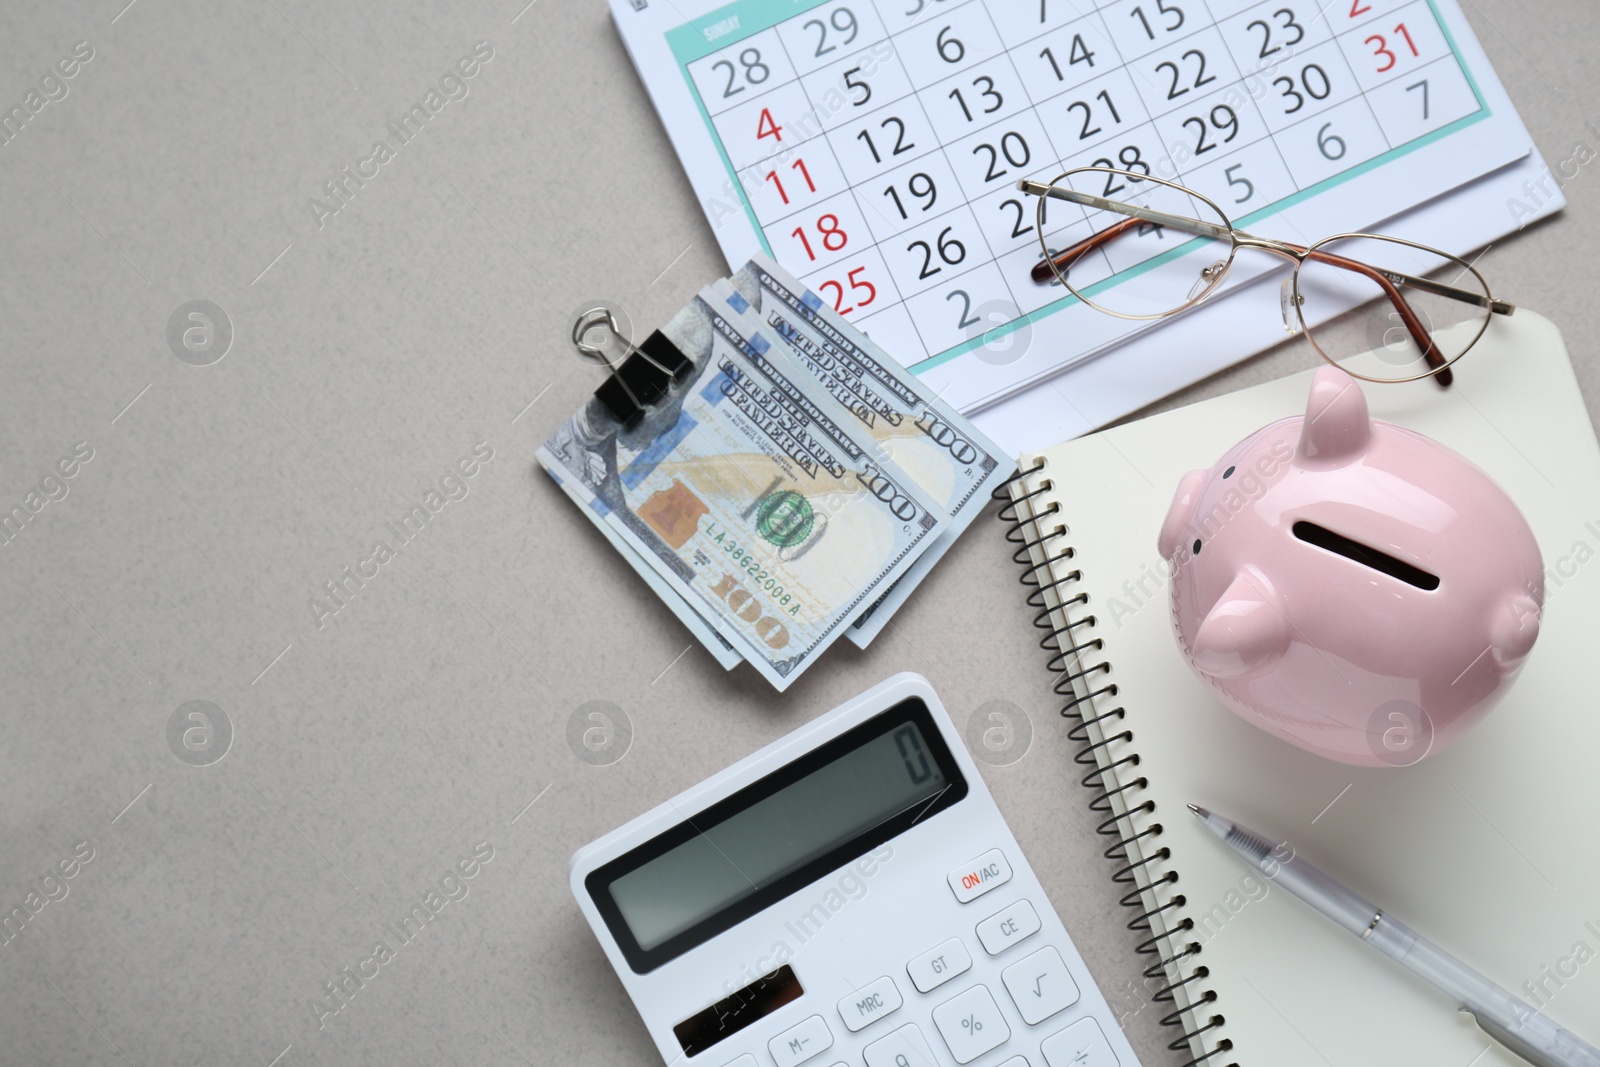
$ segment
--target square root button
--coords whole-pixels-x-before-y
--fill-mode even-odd
[[[1002,973],[1003,983],[1026,1023],[1034,1025],[1076,1003],[1080,993],[1056,947],[1046,947],[1007,967]]]
[[[949,872],[946,878],[959,902],[966,903],[1009,881],[1012,876],[1012,869],[999,849],[992,849],[979,857]]]

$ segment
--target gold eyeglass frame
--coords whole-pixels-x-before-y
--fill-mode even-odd
[[[1486,278],[1469,262],[1441,250],[1399,237],[1368,233],[1344,233],[1326,237],[1308,246],[1254,236],[1235,227],[1226,212],[1206,195],[1181,184],[1153,175],[1106,167],[1081,167],[1065,171],[1046,183],[1025,179],[1016,183],[1020,192],[1037,197],[1036,231],[1044,258],[1031,270],[1034,281],[1049,281],[1052,276],[1079,300],[1101,312],[1129,321],[1152,321],[1176,315],[1199,304],[1220,285],[1240,248],[1256,249],[1291,260],[1296,264],[1286,289],[1301,331],[1322,359],[1365,381],[1382,384],[1437,378],[1442,387],[1451,383],[1450,367],[1470,350],[1487,330],[1494,314],[1513,315],[1516,306],[1493,299]],[[1229,255],[1201,270],[1202,286],[1174,309],[1152,314],[1131,314],[1102,306],[1072,285],[1062,265],[1109,242],[1136,224],[1165,226],[1194,236],[1229,241]],[[1303,314],[1304,298],[1300,290],[1300,269],[1308,259],[1367,276],[1391,302],[1429,369],[1407,377],[1374,377],[1348,368],[1320,346]],[[1478,292],[1394,272],[1324,250],[1324,246],[1355,237],[1386,241],[1442,257],[1469,272],[1483,288]],[[1127,179],[1131,183],[1155,182],[1195,198],[1215,212],[1222,225],[1061,187],[1063,180],[1086,173]],[[1399,288],[1405,286],[1486,309],[1477,332],[1453,357],[1445,358]],[[1064,250],[1051,250],[1045,239],[1045,203],[1052,198],[1128,217]],[[1294,332],[1284,308],[1285,328]]]

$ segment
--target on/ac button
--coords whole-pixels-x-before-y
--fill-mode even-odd
[[[947,880],[959,902],[966,903],[1009,881],[1012,876],[1012,869],[999,849],[992,849],[981,856],[949,872]]]

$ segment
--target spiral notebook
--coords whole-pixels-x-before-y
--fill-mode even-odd
[[[1064,704],[1090,800],[1122,837],[1114,877],[1128,887],[1131,925],[1146,932],[1147,992],[1192,1063],[1269,1067],[1302,1065],[1520,1065],[1445,999],[1243,866],[1185,812],[1186,802],[1201,802],[1283,841],[1590,1041],[1600,1041],[1600,848],[1592,828],[1600,803],[1600,721],[1593,704],[1600,673],[1593,642],[1600,629],[1600,451],[1559,333],[1545,318],[1521,311],[1496,323],[1457,368],[1456,384],[1446,393],[1430,382],[1365,387],[1372,415],[1429,434],[1485,468],[1523,509],[1545,555],[1547,590],[1541,634],[1524,670],[1497,709],[1457,744],[1409,768],[1360,769],[1320,759],[1270,737],[1227,710],[1189,670],[1171,632],[1165,568],[1156,548],[1157,532],[1181,474],[1208,465],[1245,434],[1274,419],[1304,412],[1309,372],[1025,455],[1003,512]]]

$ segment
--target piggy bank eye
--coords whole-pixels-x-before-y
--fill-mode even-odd
[[[1222,478],[1225,479],[1229,478],[1235,471],[1236,467],[1231,465],[1222,473]]]
[[[1196,539],[1193,545],[1192,553],[1197,556],[1200,552],[1202,547],[1202,542],[1200,539]]]

